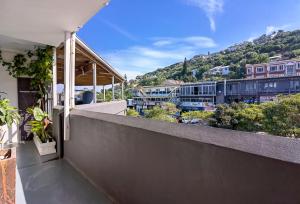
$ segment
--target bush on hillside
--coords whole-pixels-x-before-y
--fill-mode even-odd
[[[296,94],[298,95],[279,96],[277,100],[272,102],[268,102],[257,105],[258,104],[233,103],[229,105],[225,104],[218,105],[215,112],[212,116],[210,123],[211,126],[230,129],[245,131],[262,131],[267,132],[274,135],[278,135],[288,137],[300,137],[300,94]]]

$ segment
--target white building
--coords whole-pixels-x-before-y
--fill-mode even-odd
[[[230,66],[219,66],[215,67],[211,69],[204,73],[204,75],[215,75],[213,76],[218,75],[225,76],[229,74],[230,72]]]

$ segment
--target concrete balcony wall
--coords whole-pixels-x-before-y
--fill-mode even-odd
[[[199,126],[190,126],[182,124],[174,124],[157,121],[98,113],[81,110],[73,110],[70,117],[71,129],[70,141],[65,141],[65,158],[76,168],[80,171],[95,185],[114,199],[116,203],[133,204],[196,204],[203,203],[207,204],[214,203],[218,204],[289,203],[300,203],[300,140],[263,135]]]
[[[120,100],[122,101],[115,101],[99,103],[89,104],[83,105],[79,105],[74,109],[80,110],[84,110],[96,112],[103,113],[120,115],[124,115],[126,114],[127,102],[124,100]]]

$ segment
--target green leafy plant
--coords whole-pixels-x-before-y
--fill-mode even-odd
[[[38,91],[37,97],[41,103],[43,99],[52,80],[52,69],[53,55],[51,45],[46,47],[39,47],[32,51],[29,51],[25,54],[18,54],[14,57],[12,61],[8,62],[3,59],[0,50],[0,62],[6,69],[12,77],[17,78],[22,76],[26,76],[31,77],[31,84],[32,90]]]
[[[8,125],[6,126],[11,127],[13,123],[19,123],[20,117],[20,115],[18,113],[16,108],[10,105],[10,101],[7,99],[2,99],[4,100],[0,100],[0,126],[4,125]]]
[[[209,111],[188,111],[190,112],[186,112],[182,113],[182,117],[186,119],[195,119],[208,120],[213,114],[213,112]]]
[[[131,109],[127,109],[127,116],[138,117],[139,115],[139,113],[135,110]]]
[[[33,116],[34,120],[33,120],[29,122],[31,126],[31,132],[36,134],[40,139],[43,143],[45,143],[51,139],[52,139],[50,132],[50,128],[51,122],[48,117],[48,114],[44,112],[38,107],[33,107],[35,108],[29,108],[28,107],[27,112]]]
[[[147,110],[145,110],[145,117],[150,119],[163,121],[172,122],[177,122],[176,119],[171,116],[168,111],[164,109],[159,107],[160,106],[154,106],[153,109]]]
[[[216,127],[232,129],[244,131],[263,131],[275,135],[298,138],[300,137],[300,93],[295,95],[281,96],[277,96],[277,100],[260,104],[248,104],[242,103],[224,104],[218,105],[210,121],[210,125]]]

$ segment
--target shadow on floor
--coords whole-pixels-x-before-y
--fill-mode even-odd
[[[56,160],[56,154],[42,157],[37,152],[36,148],[32,142],[28,142],[24,144],[20,144],[17,148],[17,166],[16,203],[39,204],[57,204],[61,203],[68,204],[91,204],[95,203],[100,204],[107,204],[112,203],[100,192],[93,186],[64,159]]]

